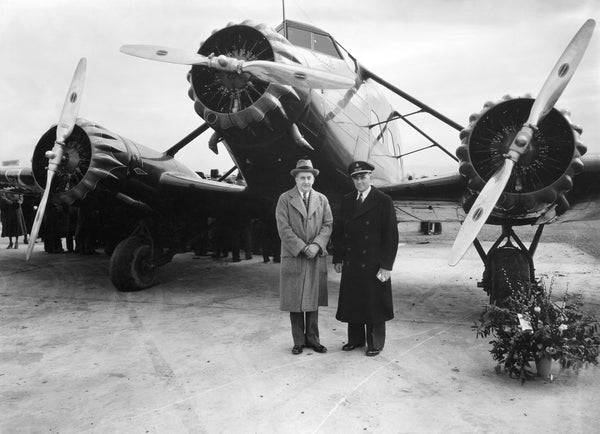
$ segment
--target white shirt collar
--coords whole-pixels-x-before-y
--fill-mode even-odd
[[[371,186],[369,186],[368,189],[363,192],[362,193],[363,202],[366,199],[371,190]],[[356,199],[358,200],[359,197],[361,193],[357,191]]]
[[[304,198],[304,194],[306,194],[300,190],[301,189],[297,187],[297,188],[299,192],[301,197]],[[310,191],[306,193],[309,198],[310,194],[311,190],[308,190]]]

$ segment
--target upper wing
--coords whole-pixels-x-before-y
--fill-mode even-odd
[[[392,197],[396,211],[396,215],[399,222],[416,221],[438,221],[442,222],[463,221],[465,214],[462,207],[461,200],[465,190],[466,184],[465,178],[457,173],[449,175],[423,178],[394,185],[389,185],[379,188]]]

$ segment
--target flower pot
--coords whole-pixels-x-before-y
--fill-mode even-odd
[[[537,376],[544,378],[548,378],[550,375],[552,360],[550,357],[543,357],[535,360],[537,373]]]

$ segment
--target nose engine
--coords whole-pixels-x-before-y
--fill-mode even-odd
[[[127,161],[119,161],[128,158],[125,145],[120,137],[91,122],[79,119],[70,136],[65,140],[63,156],[54,176],[52,183],[51,193],[54,201],[70,204],[77,200],[82,199],[97,186],[100,181],[106,179],[116,182],[125,175]],[[34,151],[32,162],[33,175],[37,184],[43,189],[46,188],[48,160],[46,153],[52,150],[56,136],[56,126],[49,129],[40,139]]]
[[[517,162],[506,187],[491,215],[492,220],[511,220],[511,224],[529,224],[544,216],[550,218],[565,211],[570,206],[564,196],[573,186],[573,176],[583,171],[583,164],[580,158],[586,152],[586,148],[579,140],[581,129],[572,124],[567,113],[554,109],[540,122],[534,134],[530,149]],[[460,161],[460,171],[468,180],[468,185],[471,195],[464,201],[467,212],[476,196],[494,173],[503,163],[510,144],[527,119],[534,101],[532,98],[506,98],[498,103],[487,103],[481,112],[471,116],[469,127],[460,132],[461,144],[456,153]]]
[[[230,139],[242,141],[246,143],[257,142],[289,129],[290,119],[295,117],[295,108],[301,106],[300,98],[294,89],[290,86],[266,82],[248,73],[239,71],[223,71],[203,65],[194,65],[188,74],[190,84],[189,95],[194,101],[195,111],[212,127]],[[276,61],[284,57],[289,61],[295,59],[290,52],[291,45],[286,39],[265,25],[254,25],[250,22],[245,22],[239,25],[231,25],[214,33],[201,46],[198,53],[208,57],[221,55],[245,61],[261,60],[266,61]]]

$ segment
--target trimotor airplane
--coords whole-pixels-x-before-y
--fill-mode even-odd
[[[590,41],[596,22],[587,20],[557,62],[536,98],[508,98],[488,104],[463,127],[366,69],[326,31],[287,19],[275,29],[248,21],[216,31],[200,47],[197,53],[157,46],[123,45],[120,51],[142,58],[192,66],[187,75],[195,111],[205,122],[165,152],[154,151],[77,116],[85,73],[85,58],[80,61],[57,126],[51,127],[40,139],[33,153],[32,167],[0,168],[0,186],[18,193],[41,195],[27,256],[31,254],[48,202],[94,207],[104,220],[118,222],[104,232],[119,241],[110,259],[110,279],[118,290],[137,290],[155,284],[158,267],[168,263],[176,253],[185,251],[205,227],[207,216],[233,210],[254,214],[271,209],[278,196],[291,185],[289,172],[299,158],[309,157],[320,170],[319,189],[329,197],[335,211],[342,196],[353,188],[345,167],[353,160],[365,160],[374,165],[373,184],[393,197],[398,221],[464,222],[449,257],[450,266],[456,264],[473,243],[484,263],[483,287],[493,300],[535,279],[533,256],[546,223],[600,218],[600,156],[581,158],[587,150],[580,140],[581,129],[554,106],[576,69]],[[412,121],[417,114],[423,114],[460,132],[461,145],[457,148],[457,172],[448,176],[411,180],[404,174],[398,124],[403,121],[433,145],[453,156]],[[173,158],[178,151],[207,129],[213,129],[208,146],[215,151],[221,141],[245,180],[245,186],[204,179]],[[475,238],[484,223],[502,226],[502,233],[487,253]],[[384,96],[386,88],[417,108],[405,115],[393,109]],[[538,224],[538,231],[528,249],[514,232],[513,226]]]

